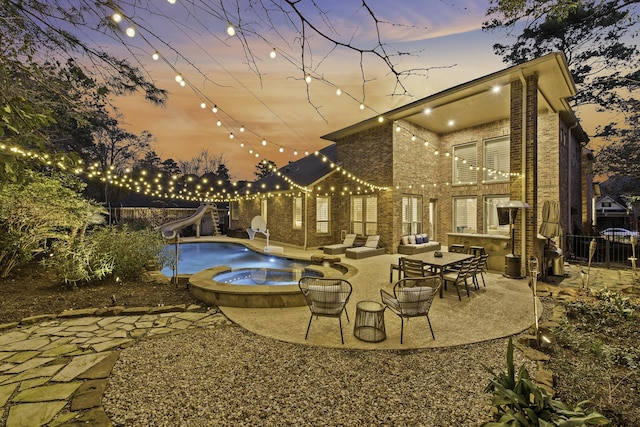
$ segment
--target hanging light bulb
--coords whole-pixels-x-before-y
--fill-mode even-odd
[[[152,54],[152,58],[155,62],[156,61],[159,59],[159,54],[157,51]]]
[[[262,145],[265,146],[267,145],[267,143],[266,139],[263,139],[262,141]]]
[[[308,156],[309,155],[309,151],[307,150],[305,150],[304,154],[305,152],[305,156]]]
[[[136,33],[136,32],[133,26],[129,27],[125,30],[126,35],[130,37],[134,37]]]
[[[174,4],[176,3],[176,0],[166,0],[169,2],[167,3]]]
[[[255,153],[255,157],[258,158],[259,157],[259,153]]]
[[[396,127],[396,132],[400,132],[401,130],[401,128],[398,124]]]
[[[362,102],[359,107],[360,110],[364,110],[365,106]]]
[[[239,132],[244,132],[245,130],[244,126],[242,124],[239,130],[241,131]]]
[[[249,152],[251,154],[253,154],[253,149],[250,149]]]
[[[221,126],[221,122],[219,119],[216,123],[216,124],[219,128]]]
[[[384,121],[384,117],[383,116],[379,116],[378,118],[378,122],[381,123]]]
[[[206,103],[204,102],[203,101],[200,105],[201,108],[204,109],[206,108]]]
[[[273,48],[269,55],[271,59],[275,59],[277,55],[276,50],[276,48]]]
[[[175,77],[175,81],[178,83],[179,83],[184,80],[183,79],[183,78],[181,74],[177,74]]]
[[[343,93],[342,92],[340,88],[337,88],[336,91],[336,95],[339,96]]]
[[[218,111],[217,105],[214,105],[212,109],[212,111],[213,113],[217,113]]]
[[[240,144],[240,147],[244,147],[244,143],[242,141]]]
[[[416,136],[414,135],[412,135],[411,139],[412,141],[416,141]]]
[[[181,80],[179,83],[181,87],[185,87],[186,83],[184,80]]]
[[[121,14],[117,12],[114,12],[111,17],[114,22],[119,23],[121,22],[123,18]]]
[[[232,139],[234,138],[234,134],[232,133],[230,133],[229,138]]]
[[[312,78],[310,74],[306,74],[305,77],[305,82],[308,84],[310,84],[312,80]]]
[[[280,147],[279,148],[279,152],[282,153],[284,152],[284,150],[282,146]]]
[[[228,25],[226,31],[229,36],[233,36],[236,34],[236,30],[232,23],[230,22],[228,22]]]
[[[294,156],[297,156],[298,155],[298,151],[296,150],[294,150],[293,153]]]

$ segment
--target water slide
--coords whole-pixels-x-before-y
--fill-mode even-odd
[[[199,206],[194,214],[188,217],[177,220],[161,225],[159,229],[164,237],[169,240],[175,238],[178,230],[190,225],[196,224],[197,230],[197,237],[200,237],[200,224],[202,219],[207,213],[216,212],[217,208],[215,204],[204,204]],[[217,216],[213,217],[217,219]]]

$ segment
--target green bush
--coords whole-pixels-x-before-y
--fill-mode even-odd
[[[139,278],[145,271],[145,266],[152,262],[165,263],[163,252],[164,240],[157,231],[148,229],[132,230],[128,226],[118,227],[109,226],[96,229],[89,233],[82,239],[77,239],[71,242],[62,240],[53,246],[53,255],[45,261],[48,266],[55,269],[58,274],[67,282],[75,283],[102,280],[109,277],[119,277],[124,280]]]
[[[496,410],[498,421],[486,423],[485,426],[539,426],[543,427],[552,426],[560,426],[611,425],[610,421],[599,413],[588,408],[587,401],[581,402],[574,408],[569,407],[561,401],[554,399],[531,379],[525,365],[521,366],[516,375],[515,367],[513,361],[513,344],[510,337],[507,352],[507,372],[497,374],[490,370],[493,377],[484,392],[493,392],[492,405]]]

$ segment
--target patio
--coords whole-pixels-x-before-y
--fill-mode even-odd
[[[454,288],[450,285],[444,293],[444,297],[435,299],[429,314],[436,339],[432,339],[426,319],[414,318],[405,325],[404,343],[400,345],[400,319],[392,313],[385,311],[386,340],[376,343],[370,343],[359,340],[353,334],[354,321],[356,317],[356,304],[362,300],[380,301],[380,288],[393,292],[393,283],[389,283],[389,265],[398,261],[398,255],[387,254],[363,259],[342,259],[343,263],[350,264],[358,271],[346,278],[353,286],[353,292],[347,305],[350,322],[343,316],[344,347],[341,343],[338,320],[329,318],[314,318],[306,342],[305,333],[310,314],[308,307],[276,308],[253,308],[219,307],[231,321],[256,334],[286,342],[325,347],[363,349],[408,349],[446,347],[467,344],[505,337],[524,331],[534,323],[533,297],[527,279],[511,279],[493,271],[485,275],[487,285],[478,291],[472,291],[469,299],[464,293],[460,302]],[[312,254],[319,255],[321,251],[307,251],[285,246],[285,256],[310,258]],[[249,243],[259,250],[264,243],[258,239]],[[539,304],[539,314],[543,310]]]

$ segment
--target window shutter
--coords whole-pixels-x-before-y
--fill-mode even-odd
[[[454,174],[454,184],[472,184],[477,182],[477,156],[476,143],[473,143],[455,147],[454,148],[453,170]]]

